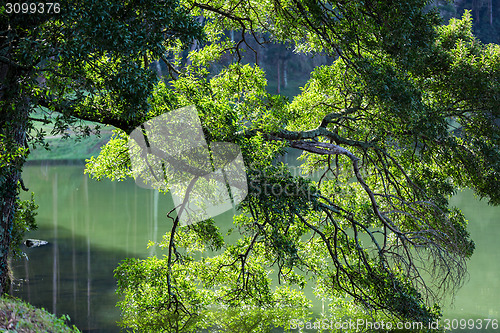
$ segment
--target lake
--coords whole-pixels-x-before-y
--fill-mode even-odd
[[[83,174],[83,162],[59,164],[49,161],[25,166],[23,174],[24,183],[35,195],[36,202],[39,206],[37,219],[38,229],[29,233],[25,237],[47,240],[49,245],[37,248],[24,248],[28,258],[17,261],[13,264],[16,283],[12,286],[13,294],[38,307],[42,307],[58,315],[68,314],[79,329],[85,332],[120,332],[116,323],[120,318],[120,312],[116,305],[118,297],[115,293],[115,282],[112,272],[124,258],[131,257],[143,258],[153,255],[162,256],[162,252],[154,247],[146,248],[149,240],[160,240],[163,234],[171,228],[171,222],[164,217],[172,207],[171,197],[138,187],[132,180],[120,182],[95,181]],[[500,207],[492,207],[474,197],[471,191],[463,191],[453,198],[452,203],[462,209],[469,220],[469,229],[477,248],[469,264],[469,277],[464,286],[458,292],[452,304],[447,304],[443,311],[445,317],[458,319],[481,318],[500,319],[500,248],[498,240],[500,236]],[[231,213],[227,213],[215,219],[218,225],[225,227],[232,223]],[[314,309],[319,311],[322,305],[315,301]],[[23,193],[23,198],[28,198],[30,193]]]

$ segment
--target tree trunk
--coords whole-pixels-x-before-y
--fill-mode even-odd
[[[472,6],[475,18],[475,24],[479,25],[480,21],[480,5],[479,0],[473,0]]]
[[[280,64],[280,61],[278,58],[277,65],[277,94],[280,94],[281,82]]]
[[[8,261],[14,217],[17,209],[17,202],[19,191],[19,184],[21,177],[21,171],[25,161],[25,154],[23,150],[25,146],[27,123],[28,125],[28,101],[26,95],[22,94],[20,86],[22,71],[13,65],[1,64],[0,69],[0,189],[0,293],[2,294],[8,290],[10,282],[8,275]]]
[[[158,76],[161,78],[163,76],[161,66],[160,60],[156,60],[155,63],[156,68]]]
[[[493,11],[492,0],[489,0],[488,4],[489,14],[490,22],[490,26],[494,25],[493,24]]]
[[[288,71],[287,67],[288,63],[288,59],[286,57],[285,60],[283,62],[283,84],[285,89],[287,88],[288,84]]]

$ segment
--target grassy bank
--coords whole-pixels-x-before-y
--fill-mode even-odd
[[[70,319],[64,315],[59,318],[43,309],[38,309],[31,305],[23,302],[18,299],[3,297],[0,300],[0,331],[5,332],[29,333],[34,332],[72,333],[81,332],[75,327],[70,327],[64,322]]]
[[[92,130],[99,126],[100,128],[99,135],[92,134],[86,137],[78,139],[74,128],[68,127],[66,133],[70,137],[64,138],[57,132],[53,132],[54,128],[54,124],[57,120],[58,114],[54,112],[45,111],[39,109],[33,113],[33,119],[39,119],[43,121],[34,121],[35,129],[30,133],[35,137],[37,132],[45,134],[44,141],[48,144],[49,150],[40,145],[33,147],[30,144],[30,153],[28,157],[28,161],[46,160],[84,160],[96,155],[100,152],[100,148],[110,140],[114,128],[111,126],[104,126],[88,121],[77,121],[74,125],[82,128],[87,127]],[[46,118],[54,123],[47,123],[42,120]]]
[[[30,147],[30,154],[28,160],[30,161],[43,160],[83,160],[89,158],[98,154],[100,150],[100,147],[107,143],[111,136],[111,131],[106,131],[101,133],[100,137],[94,135],[78,140],[73,137],[68,138],[54,137],[46,139],[46,141],[49,145],[50,150],[46,150],[45,148],[38,146],[34,149]]]

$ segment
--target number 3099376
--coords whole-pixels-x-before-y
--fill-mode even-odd
[[[6,3],[5,8],[7,14],[56,14],[60,13],[61,8],[60,7],[60,3],[54,2],[43,2],[21,3],[12,3],[8,2],[10,3]]]

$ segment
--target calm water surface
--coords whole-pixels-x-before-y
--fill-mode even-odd
[[[117,300],[113,271],[125,257],[144,257],[163,254],[158,248],[146,246],[149,240],[159,241],[164,233],[170,229],[171,223],[165,217],[165,213],[173,207],[170,198],[138,187],[130,180],[122,182],[94,181],[83,175],[83,164],[65,165],[52,165],[42,163],[25,167],[23,176],[26,186],[35,193],[39,207],[37,221],[39,229],[29,233],[27,237],[47,240],[51,244],[38,248],[24,249],[30,260],[20,260],[14,264],[15,277],[20,280],[13,287],[13,293],[38,307],[42,307],[58,315],[68,314],[74,323],[84,332],[120,332],[116,323],[120,318],[119,309],[115,307]],[[469,229],[476,244],[476,251],[469,265],[469,280],[457,294],[452,305],[448,304],[444,310],[445,317],[458,319],[481,318],[500,319],[500,208],[488,206],[485,202],[475,199],[470,191],[459,193],[453,200],[453,204],[461,208],[469,219]],[[229,212],[215,220],[222,227],[226,227],[233,222]],[[314,308],[321,309],[321,305],[317,301]]]

